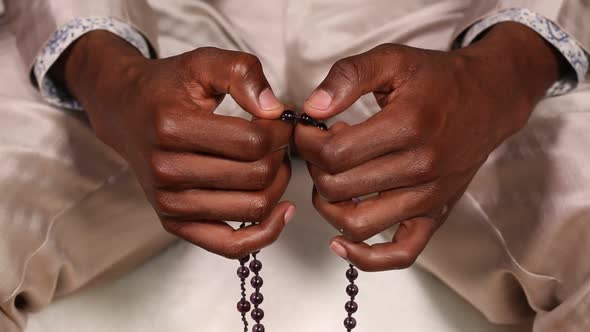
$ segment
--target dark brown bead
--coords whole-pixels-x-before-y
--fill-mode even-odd
[[[239,278],[244,279],[248,277],[250,273],[250,271],[247,267],[243,266],[240,266],[237,270],[237,274]]]
[[[254,324],[252,328],[252,332],[265,332],[265,327],[261,324]]]
[[[255,292],[251,294],[250,298],[250,302],[255,305],[259,305],[263,302],[264,298],[262,293],[258,292]]]
[[[346,287],[346,293],[350,296],[356,296],[358,294],[359,290],[356,284],[351,284]]]
[[[256,289],[259,289],[263,284],[263,279],[259,276],[253,276],[250,282],[252,287]]]
[[[251,308],[251,304],[247,300],[241,299],[237,304],[237,310],[241,313],[245,313],[249,312]]]
[[[239,262],[242,264],[246,264],[249,260],[250,259],[250,255],[247,255],[241,258],[239,258]]]
[[[316,122],[313,118],[305,113],[302,113],[299,119],[299,122],[304,125],[310,125],[315,126]]]
[[[344,321],[344,325],[346,329],[350,330],[355,328],[357,323],[355,318],[353,317],[346,317]]]
[[[262,267],[262,263],[258,260],[252,260],[249,265],[251,271],[255,273],[257,273],[261,271]]]
[[[26,310],[28,306],[27,300],[23,294],[18,294],[14,299],[14,305],[16,309],[21,310]]]
[[[347,313],[351,314],[355,313],[358,309],[358,304],[354,301],[347,301],[345,305],[345,309]]]
[[[282,121],[289,122],[294,122],[296,119],[297,121],[297,116],[293,111],[289,110],[285,110],[282,114],[280,118]]]
[[[316,127],[322,130],[327,131],[328,129],[327,125],[324,123],[318,122],[320,123],[317,123]]]
[[[357,279],[358,275],[358,270],[356,270],[353,266],[346,271],[346,278],[351,282]]]
[[[256,308],[251,312],[251,316],[254,321],[258,322],[263,319],[264,315],[264,311],[260,308]]]

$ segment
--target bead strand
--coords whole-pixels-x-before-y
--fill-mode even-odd
[[[280,118],[282,121],[296,123],[297,122],[303,125],[309,126],[313,126],[322,130],[328,130],[327,126],[323,123],[318,121],[307,114],[303,113],[299,116],[290,110],[285,110],[282,114]]]
[[[347,331],[347,332],[351,332],[355,328],[357,324],[356,319],[352,316],[358,309],[358,305],[355,301],[356,296],[359,290],[355,282],[358,276],[358,272],[356,268],[351,264],[349,264],[349,268],[346,272],[346,277],[350,284],[346,288],[346,293],[349,295],[350,299],[345,305],[345,309],[347,313],[347,316],[344,321],[344,325]]]
[[[261,251],[257,251],[239,259],[240,265],[236,273],[240,279],[241,298],[237,304],[237,308],[240,313],[244,328],[244,332],[248,332],[248,321],[245,315],[249,312],[255,323],[252,327],[252,332],[265,332],[265,328],[261,321],[264,317],[264,312],[260,307],[264,299],[264,297],[260,290],[263,284],[263,280],[260,276],[260,272],[262,268],[262,262],[256,257]],[[328,130],[327,126],[304,113],[299,116],[292,111],[286,109],[280,117],[282,121],[313,126],[322,130]],[[250,302],[246,298],[246,287],[245,289],[246,279],[249,277],[251,270],[253,274],[250,283],[254,291],[250,296]],[[241,229],[247,225],[243,223],[240,226]],[[245,264],[251,261],[247,267]],[[349,316],[350,319],[355,319]]]
[[[246,298],[246,280],[250,274],[250,269],[246,265],[250,258],[250,254],[239,259],[240,266],[237,271],[237,274],[240,279],[241,298],[237,305],[238,312],[240,312],[242,321],[244,326],[244,332],[248,332],[248,321],[245,315],[251,310],[251,304]],[[245,223],[241,223],[240,228],[245,227]]]
[[[349,282],[346,288],[346,292],[350,298],[344,305],[347,316],[344,320],[343,324],[347,332],[351,332],[357,325],[357,321],[352,315],[358,311],[358,305],[355,300],[359,291],[358,287],[355,283],[355,281],[358,277],[358,270],[350,263],[346,273],[346,277]],[[281,115],[281,120],[288,122],[297,122],[300,124],[307,126],[313,126],[324,131],[328,130],[327,126],[323,123],[318,121],[304,112],[298,117],[293,111],[286,111]],[[354,198],[353,201],[356,205],[360,203],[360,198]],[[264,332],[264,330],[260,331],[253,331],[256,332]],[[252,265],[249,266],[252,270]]]
[[[253,260],[249,264],[250,269],[254,274],[251,280],[251,285],[254,289],[254,292],[250,295],[250,300],[252,303],[254,308],[251,313],[251,317],[255,322],[252,329],[252,332],[265,332],[265,327],[260,322],[264,316],[264,311],[259,307],[262,302],[264,298],[260,290],[263,284],[263,280],[260,276],[260,272],[262,268],[262,264],[257,258],[259,251],[252,253]]]

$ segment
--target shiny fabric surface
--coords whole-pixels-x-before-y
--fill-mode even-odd
[[[270,81],[282,101],[300,105],[337,59],[369,49],[387,41],[434,49],[447,49],[456,35],[479,18],[503,8],[524,4],[567,27],[588,51],[589,31],[578,13],[589,12],[586,1],[498,1],[480,2],[463,0],[407,2],[378,0],[254,1],[248,6],[229,0],[205,2],[193,0],[151,1],[160,19],[160,35],[154,31],[148,8],[138,1],[73,2],[69,1],[7,0],[7,13],[0,18],[0,189],[0,308],[0,331],[20,331],[26,320],[26,311],[16,309],[13,302],[19,293],[28,300],[27,310],[40,310],[54,299],[96,281],[126,271],[167,245],[172,239],[161,230],[158,221],[124,162],[95,138],[83,115],[65,112],[43,104],[28,79],[32,55],[67,17],[94,15],[112,15],[134,24],[166,56],[201,46],[216,46],[250,51],[260,57]],[[495,322],[512,323],[536,317],[535,332],[564,331],[588,331],[590,324],[586,317],[590,309],[590,267],[585,256],[589,240],[590,155],[586,151],[590,141],[590,91],[587,84],[574,93],[542,102],[527,128],[498,149],[486,163],[451,216],[421,257],[421,263]],[[355,124],[378,111],[375,102],[366,96],[337,119]],[[323,278],[314,279],[314,298],[321,302],[334,296],[322,292],[322,285],[341,277],[341,270],[325,270]],[[286,231],[276,248],[305,239],[305,229],[293,232]],[[229,98],[221,105],[219,113],[246,117]],[[285,256],[283,250],[272,250],[264,261],[270,267]],[[291,183],[290,191],[311,192],[307,185]],[[327,249],[327,242],[311,242],[310,247]],[[218,296],[235,296],[233,289],[219,292]],[[385,284],[375,284],[370,292],[378,293]],[[272,279],[291,272],[287,270],[274,272]],[[26,33],[26,25],[36,25],[32,33]],[[297,215],[297,219],[317,218],[313,215]],[[304,177],[304,166],[293,170]],[[389,299],[373,299],[385,305]],[[304,287],[304,280],[292,287]]]

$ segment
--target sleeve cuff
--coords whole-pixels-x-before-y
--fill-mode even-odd
[[[34,64],[33,73],[38,83],[41,96],[49,103],[56,106],[64,108],[81,110],[80,104],[66,91],[58,87],[47,75],[49,70],[61,55],[72,43],[83,35],[94,30],[105,30],[115,34],[124,39],[138,49],[144,57],[150,57],[150,48],[144,37],[140,33],[130,26],[115,19],[108,17],[88,17],[86,18],[78,18],[70,21],[60,28],[54,33],[38,55]]]
[[[576,88],[579,84],[583,82],[589,67],[589,60],[588,56],[580,45],[571,36],[552,21],[526,8],[512,8],[504,10],[493,16],[488,17],[476,23],[467,30],[461,42],[461,46],[465,47],[471,43],[476,37],[489,28],[497,23],[510,21],[520,23],[534,30],[561,53],[571,66],[572,71],[553,84],[547,92],[547,96],[554,96],[564,94]]]

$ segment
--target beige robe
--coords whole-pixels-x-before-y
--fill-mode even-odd
[[[20,331],[26,323],[26,311],[41,309],[55,299],[91,283],[124,272],[160,250],[173,240],[162,229],[125,162],[95,138],[83,115],[46,106],[29,80],[31,65],[53,31],[73,18],[108,15],[137,28],[164,57],[204,45],[245,50],[260,57],[273,88],[284,102],[300,105],[338,59],[389,42],[445,51],[458,34],[479,19],[505,8],[525,7],[552,19],[577,39],[586,50],[590,50],[590,4],[585,0],[505,1],[450,0],[446,1],[333,0],[267,1],[230,1],[164,0],[152,1],[155,11],[139,0],[5,0],[5,12],[0,18],[0,208],[0,332]],[[419,262],[495,322],[512,323],[535,318],[535,331],[590,331],[590,265],[584,254],[590,250],[590,172],[586,169],[590,163],[590,90],[582,85],[575,93],[541,102],[527,128],[501,146],[484,165],[446,223],[435,236]],[[314,248],[327,250],[328,227],[310,236],[315,224],[286,231],[283,237],[265,257],[265,265],[279,265],[288,253],[286,243],[301,243]],[[365,97],[337,118],[351,123],[362,121],[379,110],[373,100]],[[299,270],[275,270],[272,277],[294,287],[306,287],[300,279],[312,270],[303,263]],[[300,206],[310,204],[308,183],[291,182],[289,193]],[[318,278],[313,297],[321,301],[334,295],[323,291],[322,284],[343,271],[324,270],[325,278]],[[246,116],[228,97],[218,113],[239,116]],[[302,208],[296,220],[318,219],[311,209]],[[19,294],[28,301],[25,310],[18,310],[13,303]],[[306,175],[301,163],[296,164],[294,179]],[[232,289],[220,289],[218,296],[236,296]],[[375,302],[387,305],[388,299],[374,298]]]

